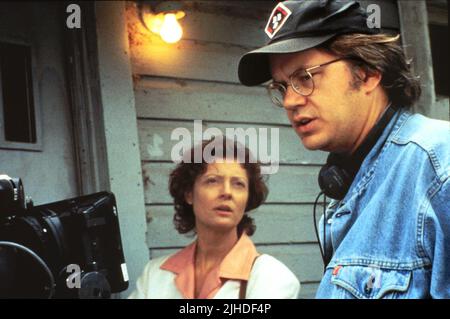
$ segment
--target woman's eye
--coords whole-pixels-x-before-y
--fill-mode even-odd
[[[238,182],[240,181],[236,182],[235,181],[235,185],[241,188],[245,188],[246,186],[247,185],[243,182]]]
[[[209,184],[213,184],[218,181],[214,178],[210,178],[206,180],[206,183]]]

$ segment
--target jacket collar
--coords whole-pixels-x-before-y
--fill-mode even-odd
[[[255,258],[259,255],[251,239],[244,233],[222,261],[219,267],[213,273],[213,274],[205,284],[208,291],[212,291],[220,287],[224,281],[228,279],[241,280],[248,280]],[[180,292],[187,298],[194,298],[195,276],[195,253],[197,245],[197,241],[195,241],[170,257],[160,266],[161,269],[170,271],[176,274],[175,283]]]
[[[400,132],[403,125],[411,115],[411,113],[403,108],[399,108],[399,109],[386,127],[371,151],[368,153],[355,177],[354,181],[343,200],[339,202],[339,206],[341,207],[350,202],[354,202],[371,178],[378,161],[379,157],[389,145],[395,137]],[[336,205],[336,202],[332,203]]]

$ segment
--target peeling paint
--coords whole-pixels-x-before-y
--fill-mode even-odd
[[[146,212],[146,220],[147,224],[152,222],[153,220],[152,214],[150,210],[148,209]]]
[[[150,158],[155,157],[161,157],[165,154],[164,153],[162,149],[161,146],[163,143],[164,142],[162,137],[158,134],[154,134],[152,138],[152,144],[149,144],[147,147],[147,151]]]

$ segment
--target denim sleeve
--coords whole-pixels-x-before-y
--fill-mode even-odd
[[[450,298],[450,178],[447,178],[436,193],[431,197],[429,206],[427,210],[424,227],[424,246],[426,251],[432,262],[431,276],[430,295],[433,298]]]

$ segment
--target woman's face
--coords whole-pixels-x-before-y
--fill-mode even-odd
[[[207,165],[207,168],[203,175],[198,176],[194,184],[192,192],[186,193],[186,201],[193,206],[196,223],[196,228],[197,232],[202,229],[211,229],[219,231],[228,231],[237,227],[244,214],[248,199],[249,193],[249,183],[246,170],[238,163],[234,161],[229,161],[225,162],[215,162]]]

